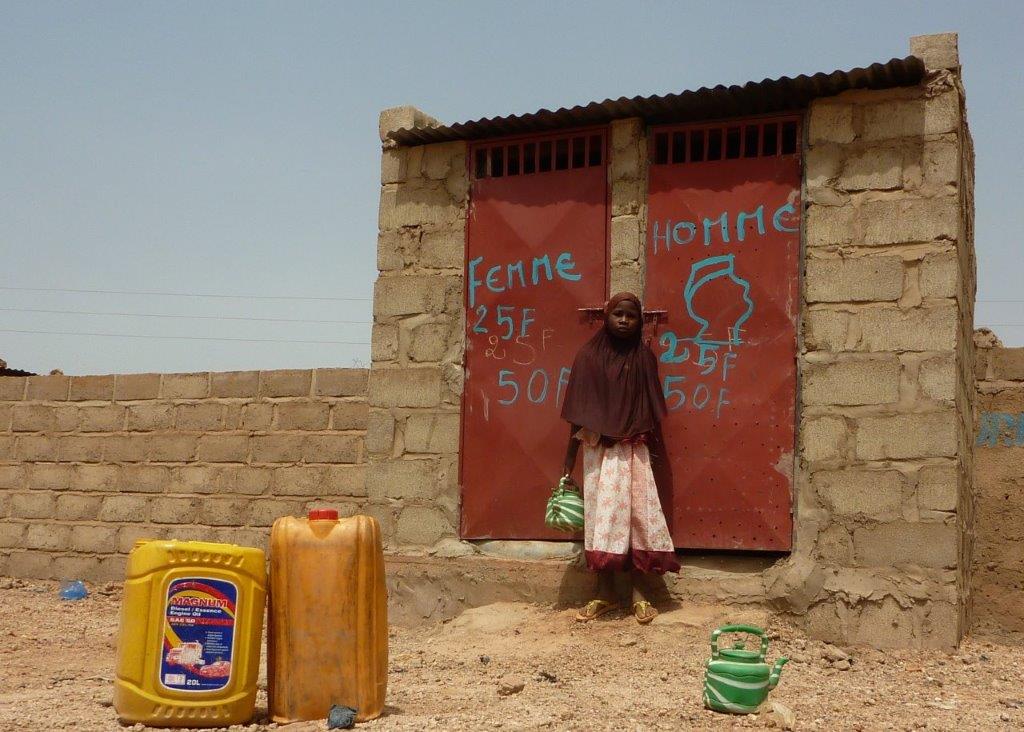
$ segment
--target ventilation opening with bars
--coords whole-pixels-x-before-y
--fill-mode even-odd
[[[524,175],[599,166],[603,165],[605,160],[605,137],[604,133],[582,132],[568,136],[546,139],[535,139],[474,147],[473,153],[473,177],[477,179]]]
[[[798,118],[788,118],[734,123],[711,126],[691,126],[655,132],[652,149],[652,163],[657,165],[705,162],[798,155],[800,132]]]

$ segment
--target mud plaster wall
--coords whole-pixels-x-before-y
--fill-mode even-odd
[[[968,625],[972,509],[970,415],[974,396],[971,327],[974,290],[972,156],[954,35],[913,38],[912,49],[930,68],[926,79],[916,88],[853,92],[812,102],[806,116],[803,317],[799,363],[801,382],[797,464],[794,481],[796,523],[794,552],[787,558],[715,555],[686,557],[681,575],[669,579],[668,590],[677,597],[733,603],[766,603],[800,620],[814,637],[887,646],[954,646]],[[376,294],[369,437],[371,495],[403,499],[397,535],[399,544],[425,546],[458,537],[457,432],[463,344],[462,273],[468,187],[464,142],[406,148],[384,143],[381,198],[380,273]],[[646,136],[642,119],[612,122],[609,168],[611,196],[611,290],[643,288],[646,221]],[[382,140],[389,129],[432,124],[430,118],[409,107],[385,111],[381,123]],[[506,547],[511,558],[537,551],[526,542],[522,550]]]
[[[377,516],[388,530],[395,526],[389,507],[366,497],[364,436],[367,417],[365,369],[317,369],[244,372],[83,376],[0,377],[0,574],[18,577],[115,581],[123,579],[127,553],[140,538],[216,541],[266,548],[271,523],[282,515],[302,515],[311,507],[332,506],[344,515],[366,513]]]
[[[972,581],[976,625],[1024,632],[1024,606],[1021,602],[1021,592],[1024,588],[1024,502],[1021,497],[1024,486],[1024,348],[1001,348],[990,338],[978,338],[977,381],[977,425],[975,459],[975,481],[977,493],[976,540]]]

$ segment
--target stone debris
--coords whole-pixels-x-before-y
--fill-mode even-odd
[[[504,677],[498,681],[498,694],[501,696],[511,696],[522,692],[525,687],[525,681],[517,677]]]
[[[780,702],[773,701],[771,704],[771,711],[768,718],[770,722],[774,723],[774,726],[783,730],[794,730],[796,723],[796,717],[794,712],[787,706]]]

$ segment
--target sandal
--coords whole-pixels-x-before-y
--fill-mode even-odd
[[[609,612],[618,608],[618,604],[611,601],[600,599],[595,599],[586,604],[575,617],[576,621],[581,622],[588,622],[596,619]]]
[[[658,611],[646,600],[634,602],[632,606],[633,611],[638,623],[642,625],[650,623],[658,614]]]

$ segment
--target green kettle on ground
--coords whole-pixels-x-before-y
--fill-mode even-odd
[[[788,658],[780,657],[772,668],[765,660],[768,649],[768,639],[764,630],[755,626],[741,625],[726,625],[713,631],[711,638],[711,658],[707,661],[704,691],[704,702],[706,707],[717,711],[741,714],[756,713],[770,691],[777,685],[783,665],[788,662]],[[758,637],[760,641],[759,650],[746,650],[744,641],[736,642],[732,648],[719,649],[718,640],[723,633],[743,633]]]

